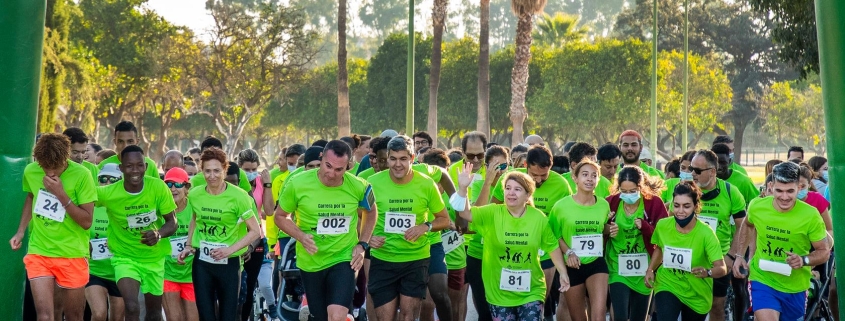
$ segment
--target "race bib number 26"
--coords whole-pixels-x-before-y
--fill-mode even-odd
[[[150,225],[157,220],[156,211],[152,211],[150,212],[127,216],[127,219],[129,228],[142,228],[146,227]]]

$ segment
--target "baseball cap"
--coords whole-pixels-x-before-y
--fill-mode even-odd
[[[108,163],[110,164],[105,164],[101,170],[99,171],[98,176],[108,176],[121,178],[122,177],[122,173],[119,169],[118,165],[114,163]]]
[[[392,129],[387,129],[383,131],[380,136],[383,137],[391,137],[391,138],[399,135],[398,132]]]
[[[169,170],[165,175],[164,180],[165,182],[186,183],[190,181],[187,172],[183,169],[178,167],[174,167]]]
[[[652,159],[652,155],[649,150],[648,148],[643,147],[639,158],[641,160]]]
[[[320,155],[323,151],[323,148],[318,146],[313,146],[308,148],[304,154],[304,164],[307,164],[315,160],[320,160]]]

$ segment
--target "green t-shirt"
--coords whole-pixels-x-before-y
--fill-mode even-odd
[[[279,202],[280,208],[288,213],[297,213],[296,224],[304,233],[313,235],[315,244],[318,250],[314,255],[299,255],[297,264],[300,269],[307,272],[316,272],[342,262],[350,262],[352,251],[359,241],[357,229],[358,223],[358,210],[361,201],[367,201],[368,195],[366,195],[369,184],[364,180],[356,177],[348,172],[344,172],[343,183],[336,187],[327,187],[319,180],[316,169],[291,176],[285,182]],[[296,253],[307,253],[299,241],[296,245]]]
[[[99,168],[94,164],[87,161],[84,161],[80,164],[82,165],[91,172],[92,177],[96,185],[98,181]]]
[[[214,195],[208,193],[205,186],[201,186],[191,189],[188,196],[192,210],[196,218],[195,228],[191,245],[201,251],[203,242],[221,244],[230,247],[240,240],[244,235],[241,223],[255,217],[255,205],[253,199],[244,191],[227,182],[226,187],[222,194]],[[246,252],[246,247],[232,253],[229,257],[236,257]]]
[[[611,195],[612,182],[603,176],[599,175],[599,180],[594,191],[595,195],[600,198],[606,198]],[[571,177],[572,173],[568,172],[562,175],[568,184],[573,194],[577,189],[577,185]]]
[[[644,162],[640,161],[639,166],[644,172],[650,176],[656,177],[661,179],[665,179],[665,174],[661,171],[654,168],[648,165]],[[625,163],[621,163],[616,172],[618,174],[621,169],[626,165]]]
[[[751,200],[756,198],[761,194],[757,188],[749,177],[737,171],[732,171],[731,175],[726,181],[737,188],[737,189],[742,195],[746,204],[746,206],[750,204]]]
[[[354,175],[358,170],[360,166],[360,164],[359,162],[355,162],[353,167],[349,170],[347,171]]]
[[[391,262],[407,262],[425,259],[430,257],[430,239],[425,235],[421,236],[414,243],[404,239],[404,230],[434,219],[434,214],[443,210],[445,206],[438,190],[433,180],[420,172],[413,171],[411,180],[406,184],[399,185],[392,181],[389,171],[382,171],[370,177],[367,181],[373,186],[373,193],[377,196],[378,220],[374,231],[374,235],[386,237],[383,247],[371,249],[371,255],[380,260]]]
[[[469,204],[475,203],[479,197],[484,183],[484,179],[486,176],[486,166],[481,166],[479,170],[474,175],[473,181],[468,188]],[[483,237],[473,234],[465,234],[464,238],[467,245],[467,255],[477,259],[482,259],[483,253]],[[462,159],[450,166],[448,170],[449,175],[456,187],[459,187],[458,178],[459,173],[463,171],[464,160]],[[477,231],[474,227],[474,223],[470,223],[468,227],[470,231]],[[491,190],[495,187],[491,186]]]
[[[274,218],[274,212],[269,213],[265,213],[266,217],[265,228],[265,235],[267,239],[268,245],[271,249],[278,241],[278,239],[288,237],[290,236],[283,232],[276,226]],[[284,172],[280,172],[277,176],[273,177],[271,190],[274,204],[277,202],[283,186],[286,179],[290,176],[291,172],[289,170]]]
[[[170,255],[165,258],[165,280],[180,283],[192,283],[192,264],[195,255],[186,256],[184,265],[178,263],[176,258]],[[188,203],[182,211],[176,213],[176,217],[178,225],[176,232],[167,241],[171,243],[172,253],[179,252],[184,249],[185,241],[188,234],[190,225],[193,215],[193,209],[189,199]]]
[[[430,178],[437,184],[439,184],[444,174],[442,168],[435,166],[423,163],[416,163],[412,165],[412,169],[417,172],[422,173]],[[429,240],[429,244],[436,244],[442,242],[441,237],[441,230],[436,232],[430,232],[426,233],[426,236]],[[448,203],[448,198],[443,202]],[[430,219],[434,219],[433,217]]]
[[[58,199],[44,188],[43,181],[45,173],[36,161],[25,166],[22,182],[23,191],[33,195],[31,228],[29,240],[28,254],[35,254],[47,257],[76,258],[89,257],[89,233],[70,217]],[[82,165],[69,161],[67,169],[63,171],[59,177],[61,179],[63,188],[73,204],[80,205],[97,201],[97,193],[89,171]],[[49,218],[45,215],[61,217],[62,222]]]
[[[558,244],[549,224],[548,218],[540,211],[531,207],[527,207],[523,216],[516,218],[508,212],[506,204],[491,204],[480,207],[472,207],[471,211],[474,225],[478,231],[487,241],[483,249],[482,276],[487,300],[490,304],[507,307],[519,306],[534,301],[544,301],[546,294],[546,282],[540,262],[540,252],[550,252],[558,249]]]
[[[241,168],[239,171],[239,182],[238,187],[247,192],[249,192],[252,190],[252,186],[250,184],[245,172]],[[197,187],[203,185],[207,185],[207,182],[201,170],[198,174],[193,176],[190,181],[192,188]]]
[[[706,197],[702,197],[702,208],[699,216],[699,220],[704,221],[708,226],[717,225],[716,234],[721,245],[722,255],[727,254],[730,248],[736,229],[734,225],[734,215],[744,211],[746,206],[745,200],[737,188],[732,183],[728,194],[725,181],[717,178],[717,185],[720,193],[714,198],[706,201]],[[712,190],[701,191],[704,195]]]
[[[288,172],[286,168],[285,171],[283,171],[278,167],[273,167],[269,172],[271,178],[271,182],[277,178],[275,177],[277,177],[283,173],[287,173]]]
[[[674,217],[669,217],[660,220],[657,224],[651,242],[661,249],[663,257],[663,264],[658,269],[655,276],[655,293],[667,291],[673,294],[683,303],[699,314],[704,314],[710,311],[712,304],[713,278],[699,278],[690,272],[692,268],[699,267],[712,268],[713,263],[723,259],[715,233],[699,219],[690,232],[686,234],[678,232]],[[666,267],[670,263],[674,263],[677,267]]]
[[[454,238],[451,242],[455,242],[456,247],[452,250],[446,253],[445,259],[448,270],[458,270],[466,267],[466,256],[467,258],[466,247],[464,244],[464,239],[463,235],[455,234],[458,238]],[[449,202],[449,197],[445,192],[441,194],[442,201],[443,200],[452,222],[456,222],[457,217],[457,213],[451,206]],[[443,234],[448,236],[450,231],[444,229]],[[444,251],[447,246],[444,242]]]
[[[109,252],[107,244],[102,242],[107,242],[107,234],[109,222],[107,213],[105,207],[94,207],[92,226],[89,230],[90,234],[92,256],[88,262],[89,266],[89,274],[112,281],[115,281],[114,269],[109,258],[105,257]],[[99,255],[103,255],[103,258],[98,258]]]
[[[664,202],[669,203],[673,203],[673,196],[674,188],[681,182],[680,178],[671,178],[664,181],[664,185],[667,187],[661,193],[661,198]]]
[[[358,178],[365,179],[365,180],[372,176],[376,174],[375,170],[372,168],[368,168],[357,175]]]
[[[604,225],[607,223],[610,211],[609,204],[605,199],[596,197],[596,204],[584,206],[577,203],[571,195],[555,203],[549,217],[549,222],[557,239],[563,239],[580,259],[582,264],[590,264],[603,254],[603,235]]]
[[[157,166],[155,162],[150,158],[145,156],[145,162],[147,166],[145,173],[146,176],[157,178],[160,178]],[[112,163],[120,165],[121,163],[119,159],[118,160],[118,155],[114,155],[110,157],[103,160],[97,165],[100,171],[103,169],[104,165]]]
[[[772,261],[776,264],[785,264],[788,252],[801,256],[807,255],[810,251],[812,242],[820,241],[827,236],[824,223],[816,208],[804,202],[797,201],[794,207],[787,213],[780,212],[774,208],[773,203],[774,198],[770,196],[765,198],[756,198],[750,205],[747,221],[755,226],[757,232],[756,245],[756,250],[750,264],[750,280],[762,283],[778,291],[786,293],[799,293],[807,290],[810,284],[811,268],[807,266],[797,269],[790,269],[791,273],[789,276],[773,272],[765,271],[761,268],[761,260]]]
[[[169,242],[162,240],[152,247],[141,243],[143,231],[160,229],[165,222],[163,216],[169,214],[175,210],[176,206],[170,190],[162,180],[157,177],[144,176],[144,187],[138,194],[133,194],[126,191],[124,185],[124,179],[110,185],[97,188],[98,200],[96,204],[107,209],[109,222],[108,233],[108,246],[114,256],[131,259],[143,263],[160,261],[164,257],[170,255],[171,249]]]
[[[742,166],[739,164],[735,162],[732,162],[730,166],[729,164],[729,168],[742,174],[748,176],[747,170]]]
[[[648,266],[650,259],[641,231],[636,226],[635,219],[645,219],[644,210],[644,202],[640,201],[636,212],[629,216],[625,213],[623,201],[619,203],[614,222],[618,225],[618,232],[616,236],[608,240],[606,247],[607,251],[605,257],[609,272],[609,284],[616,283],[623,283],[629,288],[643,295],[647,295],[651,292],[644,284],[644,273]],[[620,269],[624,275],[620,276]]]

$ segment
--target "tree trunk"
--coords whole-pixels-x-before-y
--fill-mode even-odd
[[[733,122],[734,128],[734,157],[733,162],[736,162],[737,164],[741,164],[743,154],[742,153],[744,137],[744,132],[748,123],[735,121]]]
[[[518,144],[523,142],[523,125],[528,115],[525,107],[525,103],[529,73],[529,64],[531,57],[531,51],[533,14],[529,12],[519,12],[518,19],[516,37],[515,61],[512,73],[511,85],[512,97],[510,108],[510,118],[513,126],[512,145]]]
[[[481,0],[480,6],[481,10],[480,15],[479,54],[478,94],[477,119],[476,130],[481,132],[489,137],[491,133],[490,131],[489,112],[489,98],[490,94],[489,75],[489,22],[490,0]]]
[[[347,64],[346,38],[347,0],[338,0],[338,52],[337,56],[338,62],[337,82],[338,90],[338,137],[349,136],[351,132],[350,117],[350,111]]]
[[[433,25],[433,31],[432,52],[430,68],[429,99],[429,104],[427,128],[428,133],[432,136],[433,142],[432,146],[437,146],[438,127],[437,120],[437,100],[440,81],[440,75],[442,56],[442,39],[444,31],[444,27],[446,16],[446,12],[448,5],[448,0],[434,0],[432,15]]]

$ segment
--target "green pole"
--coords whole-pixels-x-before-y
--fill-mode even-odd
[[[414,0],[409,0],[409,11],[408,15],[409,19],[408,26],[408,46],[407,69],[407,82],[406,121],[406,127],[405,134],[410,135],[414,133],[414,78],[415,68],[414,58],[415,50],[414,5]]]
[[[684,65],[683,72],[684,70],[683,87],[683,110],[682,115],[683,121],[682,144],[682,152],[686,152],[689,148],[688,146],[689,142],[688,135],[688,115],[689,111],[688,102],[689,72],[689,60],[688,62],[689,48],[688,34],[689,32],[689,0],[684,0],[684,7],[685,14],[684,19]]]
[[[658,11],[657,0],[653,0],[653,7],[652,54],[651,97],[651,125],[650,142],[653,153],[657,153],[657,142],[658,138],[657,131],[657,89],[658,81],[657,76],[658,54],[658,18]]]
[[[828,159],[830,171],[830,193],[831,199],[842,199],[845,195],[845,146],[840,139],[845,136],[845,94],[841,90],[845,85],[845,26],[842,22],[845,18],[845,3],[841,0],[815,0],[816,12],[818,43],[823,102],[825,112]],[[845,224],[834,224],[834,238],[836,244],[845,244]],[[837,283],[839,302],[845,302],[845,282],[845,278],[837,278]],[[842,206],[833,206],[831,212],[831,217],[839,217],[839,212],[843,212]],[[836,260],[836,265],[845,264],[845,255],[837,255]],[[840,309],[840,319],[845,317],[845,309]],[[843,181],[842,187],[838,182]]]
[[[0,117],[0,137],[16,138],[0,140],[0,173],[4,173],[0,179],[0,195],[4,195],[4,202],[0,202],[0,212],[4,216],[0,223],[0,233],[5,241],[16,233],[25,196],[22,190],[22,174],[25,167],[31,160],[31,154],[34,141],[39,93],[46,4],[46,0],[2,0],[0,5],[0,43],[5,44],[5,49],[0,51],[0,109],[4,117]],[[7,243],[0,247],[0,255],[5,263],[0,279],[3,289],[0,293],[0,315],[5,320],[22,320],[23,292],[25,273],[22,259],[26,251],[26,243],[19,251],[12,251]]]

